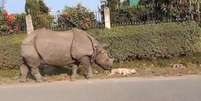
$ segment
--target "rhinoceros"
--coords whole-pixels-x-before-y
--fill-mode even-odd
[[[103,45],[102,45],[85,31],[75,28],[69,31],[53,31],[46,29],[42,29],[36,30],[27,36],[23,41],[21,47],[21,54],[23,61],[22,65],[20,67],[21,74],[21,78],[20,81],[26,81],[29,72],[35,77],[36,81],[40,82],[42,81],[42,77],[39,71],[39,66],[44,65],[48,65],[62,67],[69,65],[71,65],[72,69],[72,73],[71,78],[74,78],[77,74],[77,70],[78,68],[81,63],[86,70],[85,77],[87,78],[91,78],[93,74],[91,66],[93,62],[104,69],[111,69],[111,68],[113,64],[113,60],[108,54]]]

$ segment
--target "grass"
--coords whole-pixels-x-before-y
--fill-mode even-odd
[[[128,75],[131,77],[145,77],[164,76],[173,76],[192,75],[201,75],[201,65],[200,61],[198,61],[201,57],[199,56],[190,56],[188,57],[179,57],[172,59],[167,59],[147,60],[138,60],[123,62],[119,63],[115,63],[113,66],[113,68],[125,68],[136,69],[137,73],[133,75]],[[43,76],[46,78],[47,82],[61,81],[64,80],[70,80],[69,71],[69,70],[61,68],[56,68],[54,69],[48,73],[42,72]],[[0,70],[0,84],[13,84],[18,83],[18,79],[20,74],[19,69],[2,69],[4,70]],[[120,75],[108,76],[108,72],[104,71],[100,67],[94,66],[93,65],[94,74],[95,74],[93,78],[96,79],[96,78],[99,79],[120,78],[125,77]],[[181,64],[185,65],[186,68],[182,69],[173,69],[172,66],[174,64]],[[80,72],[80,76],[76,79],[84,79],[84,77],[82,75],[82,69],[84,68],[81,68],[79,74]],[[34,82],[34,80],[30,78],[29,77],[29,82]]]
[[[9,44],[13,45],[18,44],[20,44],[23,39],[25,38],[26,34],[25,33],[21,33],[19,34],[15,34],[7,36],[0,36],[0,45]]]
[[[171,58],[172,59],[151,59],[153,60],[145,59],[135,59],[132,61],[126,61],[114,64],[113,68],[133,68],[137,70],[137,74],[130,76],[140,76],[144,77],[144,76],[148,77],[153,76],[171,76],[199,74],[201,74],[201,54],[196,54],[188,56]],[[20,57],[20,53],[19,53],[21,41],[25,38],[26,34],[22,33],[21,34],[17,34],[6,36],[4,36],[0,37],[0,84],[4,84],[17,83],[20,74],[19,67],[21,58]],[[175,31],[180,30],[182,29],[178,28],[175,28],[176,24],[175,22],[174,25],[175,26],[171,26],[167,24],[162,25],[164,26],[168,25],[168,27],[172,27],[170,28],[164,29],[164,27],[159,27],[158,25],[138,26],[117,27],[110,30],[104,29],[106,30],[91,30],[91,32],[96,33],[96,31],[101,31],[103,32],[98,32],[97,36],[104,37],[122,36],[123,34],[134,33],[132,34],[139,33],[141,29],[144,29],[144,32],[149,32],[153,31],[153,28],[159,28],[158,31],[160,32],[169,31],[166,29],[171,29]],[[44,73],[43,73],[49,82],[53,81],[68,80],[69,80],[69,75],[67,75],[68,70],[62,69],[57,69],[56,72],[48,74]],[[99,67],[94,66],[94,71],[97,73],[94,78],[112,78],[108,77],[106,73]],[[182,64],[187,68],[177,70],[173,69],[172,66],[174,64]],[[112,77],[122,77],[120,75],[116,75]],[[82,75],[77,79],[83,79]],[[109,34],[107,33],[108,31],[112,33]],[[181,26],[183,26],[182,23]]]
[[[110,30],[108,29],[93,29],[89,30],[91,33],[91,35],[98,39],[101,43],[104,43],[110,45],[107,49],[110,54],[114,57],[116,61],[121,61],[130,60],[138,58],[142,59],[147,58],[151,59],[158,58],[170,58],[183,55],[188,55],[194,53],[201,52],[201,47],[200,49],[201,41],[201,36],[200,38],[201,32],[201,28],[194,22],[188,22],[183,23],[169,23],[153,24],[134,26],[125,26],[115,27]]]

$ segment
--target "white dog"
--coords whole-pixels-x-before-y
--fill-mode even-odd
[[[120,68],[116,69],[112,69],[111,73],[109,75],[111,76],[115,74],[120,74],[124,76],[128,76],[129,75],[137,73],[136,72],[136,70],[134,69]]]

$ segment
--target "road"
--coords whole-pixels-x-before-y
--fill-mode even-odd
[[[46,83],[36,84],[38,83],[30,84],[21,84],[5,86],[0,86],[0,101],[201,101],[201,76],[184,76],[182,77],[167,77],[145,78],[129,78],[121,79],[99,80],[84,80],[71,82],[67,81],[58,82],[50,83]]]

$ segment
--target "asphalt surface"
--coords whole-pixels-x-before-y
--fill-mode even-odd
[[[66,81],[50,83],[44,83],[36,84],[38,83],[30,84],[21,84],[5,86],[0,86],[0,101],[201,101],[201,76],[186,76],[182,77],[171,77],[165,78],[161,77],[153,78],[131,78],[121,79],[99,80],[84,80],[72,82]]]

